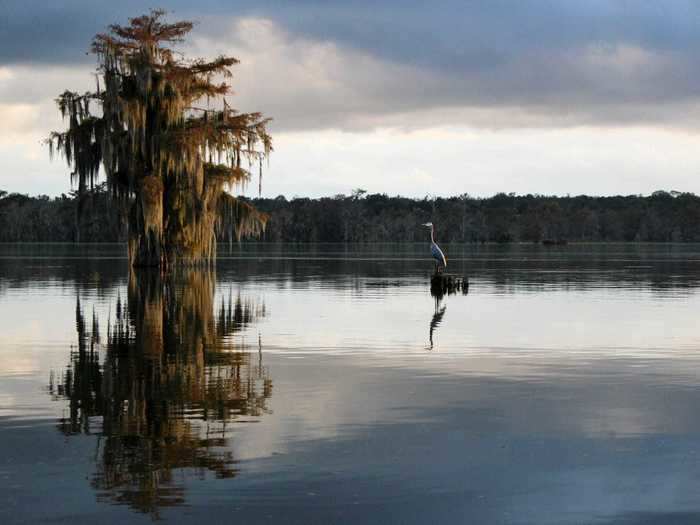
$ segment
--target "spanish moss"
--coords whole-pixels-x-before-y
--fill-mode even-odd
[[[152,10],[150,14],[131,19],[126,26],[112,25],[106,33],[96,35],[91,47],[98,59],[98,72],[95,92],[64,92],[55,100],[68,128],[64,131],[51,133],[47,141],[50,154],[61,153],[71,169],[71,180],[80,195],[92,188],[104,177],[111,196],[120,204],[117,208],[127,219],[129,258],[132,266],[157,266],[165,268],[178,264],[210,264],[216,258],[216,235],[238,239],[263,233],[268,216],[231,194],[251,180],[250,168],[257,166],[259,185],[262,179],[262,166],[272,150],[272,141],[265,127],[269,121],[260,113],[242,113],[232,108],[224,97],[230,94],[231,67],[239,62],[234,57],[220,56],[212,60],[182,58],[174,49],[193,28],[190,21],[166,23],[164,10]]]

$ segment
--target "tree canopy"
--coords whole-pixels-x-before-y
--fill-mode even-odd
[[[215,235],[228,228],[237,237],[261,234],[268,216],[227,192],[250,182],[253,166],[261,170],[272,149],[272,140],[266,129],[268,121],[260,112],[244,113],[232,108],[225,97],[230,94],[231,68],[239,62],[236,58],[221,55],[211,60],[185,58],[173,48],[193,29],[192,21],[166,23],[164,10],[153,10],[149,14],[130,19],[128,26],[111,25],[108,32],[96,35],[91,48],[98,58],[96,90],[83,93],[66,91],[57,98],[57,104],[68,125],[66,131],[52,132],[48,140],[51,154],[60,151],[72,169],[71,178],[80,195],[95,186],[103,172],[111,196],[117,201],[128,222],[130,259],[133,265],[167,266],[176,262],[212,261],[216,253]]]

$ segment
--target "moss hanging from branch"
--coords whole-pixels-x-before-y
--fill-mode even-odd
[[[242,237],[251,236],[260,236],[265,230],[269,215],[258,210],[249,203],[225,193],[219,197],[219,208],[217,226],[217,233],[228,236],[230,240],[234,236],[239,242]]]
[[[268,159],[272,149],[272,140],[266,129],[269,120],[259,113],[241,113],[230,107],[225,96],[230,94],[231,69],[239,60],[221,55],[211,60],[182,58],[173,49],[193,27],[189,21],[166,23],[164,11],[155,10],[146,15],[131,19],[127,26],[111,25],[107,33],[97,34],[91,48],[98,58],[97,91],[82,94],[66,91],[57,98],[57,105],[68,125],[67,131],[51,133],[48,140],[50,154],[59,151],[72,169],[71,179],[81,192],[94,185],[103,172],[112,196],[127,204],[129,209],[130,259],[134,265],[167,265],[180,261],[192,262],[211,261],[215,256],[215,228],[231,228],[237,237],[261,234],[268,217],[230,194],[250,181],[252,173],[241,166],[258,166],[260,182],[263,159]],[[211,100],[223,99],[220,109],[211,108]]]

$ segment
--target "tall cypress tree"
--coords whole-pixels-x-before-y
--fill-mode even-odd
[[[96,35],[91,48],[98,58],[96,91],[81,93],[66,91],[57,98],[57,104],[68,125],[65,131],[51,133],[49,139],[50,153],[61,152],[72,169],[71,178],[81,195],[94,185],[103,172],[112,196],[122,205],[118,207],[128,219],[129,259],[132,266],[158,266],[163,268],[178,264],[211,263],[216,257],[216,234],[226,230],[237,237],[261,234],[268,216],[227,192],[248,182],[254,166],[262,172],[262,164],[271,152],[271,139],[266,129],[267,120],[259,113],[241,113],[231,108],[224,97],[230,93],[231,68],[239,61],[229,56],[220,56],[212,60],[185,59],[173,49],[193,29],[190,21],[167,23],[162,10],[155,10],[146,15],[131,19],[127,26],[111,25],[107,33]]]

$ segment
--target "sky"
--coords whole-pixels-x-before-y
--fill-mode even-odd
[[[354,189],[416,197],[464,194],[487,196],[502,192],[572,195],[648,194],[659,189],[700,192],[700,3],[694,1],[594,0],[458,0],[428,1],[406,0],[358,1],[310,0],[241,2],[229,0],[160,0],[171,20],[190,19],[197,22],[190,38],[178,48],[188,56],[213,57],[221,53],[234,55],[242,62],[234,69],[232,105],[242,111],[260,111],[273,118],[271,129],[275,147],[262,184],[262,196],[320,196],[350,193]],[[92,37],[112,23],[124,23],[148,10],[148,3],[133,1],[63,0],[0,0],[0,189],[25,193],[56,195],[70,190],[69,169],[59,158],[51,161],[42,139],[63,125],[53,99],[65,89],[82,91],[94,88],[95,56],[87,53]],[[241,191],[257,195],[257,183]]]

